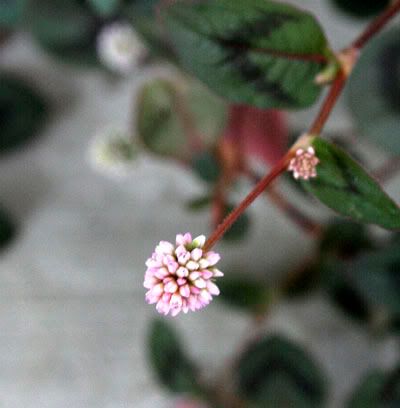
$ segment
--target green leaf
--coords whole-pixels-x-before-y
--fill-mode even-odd
[[[372,16],[383,11],[389,4],[391,0],[330,0],[343,11],[355,17],[363,18]]]
[[[222,240],[226,242],[235,242],[245,238],[249,232],[250,226],[250,217],[246,211],[245,213],[241,214],[239,218],[235,222],[222,237]],[[236,207],[232,205],[228,205],[225,211],[225,216],[226,216]]]
[[[314,78],[325,66],[327,62],[313,61],[311,56],[324,56],[329,54],[327,42],[319,25],[311,15],[288,5],[265,0],[207,0],[199,2],[178,1],[163,11],[166,26],[179,61],[183,68],[196,76],[217,93],[233,102],[254,105],[261,108],[303,108],[311,105],[316,101],[321,89],[314,83]]]
[[[96,33],[99,28],[93,15],[84,7],[77,2],[67,2],[63,0],[36,0],[35,2],[31,2],[27,12],[26,25],[31,32],[35,40],[50,54],[68,63],[93,66],[98,64],[96,48]]]
[[[0,249],[3,249],[12,241],[15,236],[16,232],[16,227],[14,222],[9,215],[4,209],[0,208]]]
[[[366,300],[355,288],[348,272],[348,264],[342,260],[333,257],[329,257],[320,264],[321,283],[329,298],[332,302],[340,311],[353,320],[359,322],[366,323],[370,321],[372,313],[371,307]]]
[[[365,137],[391,154],[400,154],[400,140],[399,136],[400,130],[400,44],[398,40],[400,36],[400,28],[396,27],[375,38],[362,54],[349,80],[348,93],[348,105],[361,134]]]
[[[197,197],[186,202],[185,206],[188,210],[193,211],[200,211],[205,209],[209,206],[211,205],[212,200],[212,196],[208,195],[203,195],[198,197]]]
[[[177,393],[199,393],[199,386],[197,382],[195,367],[185,354],[175,332],[166,321],[157,319],[151,325],[148,343],[148,348],[150,361],[159,381],[172,392]]]
[[[361,382],[357,387],[347,404],[347,408],[377,408],[381,406],[379,401],[381,392],[385,384],[386,380],[386,376],[384,372],[379,370],[375,370],[370,372],[363,378]]]
[[[121,4],[121,0],[88,0],[88,1],[94,10],[97,14],[103,17],[107,17],[111,16],[117,12],[119,7]]]
[[[326,392],[326,382],[319,368],[306,352],[299,346],[280,336],[264,337],[249,347],[240,358],[238,369],[238,384],[241,395],[256,404],[257,407],[316,407],[323,406]]]
[[[180,121],[176,111],[178,92],[173,82],[162,79],[158,79],[145,84],[139,93],[137,113],[137,128],[138,136],[144,145],[153,153],[169,156],[185,157],[188,153],[188,146],[182,123]]]
[[[160,155],[177,157],[185,159],[190,156],[190,142],[188,133],[195,132],[194,136],[202,142],[205,148],[214,144],[221,133],[226,119],[226,113],[225,104],[208,91],[196,83],[178,83],[171,80],[155,79],[144,85],[139,93],[137,113],[137,131],[139,139],[152,152]],[[185,129],[187,119],[189,119],[191,128],[189,132]]]
[[[209,152],[203,152],[194,156],[192,164],[193,171],[203,180],[209,183],[213,183],[217,182],[221,172],[220,165],[218,162],[216,156]]]
[[[307,295],[312,291],[319,288],[320,280],[321,281],[319,264],[316,262],[312,262],[304,266],[302,265],[299,270],[297,270],[294,277],[290,276],[290,279],[283,282],[284,295],[289,298],[294,298]]]
[[[345,408],[395,408],[400,406],[400,368],[391,372],[387,373],[381,370],[373,370],[366,374],[356,389],[347,403]]]
[[[373,245],[364,225],[341,219],[334,219],[326,228],[320,242],[320,251],[322,254],[333,253],[347,258],[354,255],[363,250],[367,249],[371,249]]]
[[[228,278],[226,277],[218,283],[219,288],[221,292],[217,299],[222,301],[229,305],[255,313],[263,311],[271,300],[272,293],[270,288],[265,285],[258,282],[252,281],[247,278]]]
[[[61,0],[36,0],[29,5],[26,22],[34,37],[42,44],[53,47],[58,46],[68,46],[72,44],[76,44],[84,38],[91,35],[93,32],[94,19],[86,10],[83,6],[80,6],[78,2]]]
[[[46,105],[43,99],[29,86],[16,78],[4,74],[0,76],[0,152],[7,151],[18,147],[34,137],[45,119]]]
[[[27,2],[27,0],[0,0],[0,27],[8,29],[13,28],[21,21]]]
[[[396,204],[382,189],[377,182],[368,175],[365,170],[342,150],[328,142],[316,137],[312,143],[320,162],[317,167],[317,177],[309,181],[304,181],[303,186],[327,206],[341,214],[358,222],[375,224],[387,229],[393,229],[400,228],[400,209]]]
[[[176,62],[176,58],[165,35],[163,27],[159,22],[156,11],[160,4],[160,0],[137,0],[129,2],[125,7],[123,13],[124,16],[132,21],[136,31],[142,38],[153,54],[169,60],[174,63]]]
[[[371,305],[383,307],[390,312],[400,317],[400,242],[396,242],[382,249],[366,253],[360,256],[348,266],[348,272],[356,289],[363,295]]]

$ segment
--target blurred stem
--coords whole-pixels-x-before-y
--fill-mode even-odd
[[[240,216],[271,183],[281,174],[286,170],[291,158],[292,153],[287,153],[274,167],[266,176],[264,176],[249,194],[245,198],[223,221],[214,231],[204,245],[204,252],[212,248],[212,247],[224,234]]]
[[[203,143],[197,128],[195,122],[194,118],[192,114],[187,108],[187,102],[184,97],[181,93],[177,92],[174,99],[174,107],[178,117],[180,121],[189,144],[189,148],[192,154],[201,151],[203,148]]]
[[[388,160],[380,167],[373,171],[373,175],[379,182],[383,183],[390,180],[392,177],[396,176],[399,171],[400,173],[400,156],[396,156]]]
[[[340,64],[340,68],[336,77],[316,118],[310,128],[308,135],[317,136],[321,133],[346,83],[347,79],[351,73],[359,57],[359,50],[365,46],[400,10],[400,0],[396,0],[391,6],[372,22],[356,40],[347,48],[340,52],[336,55],[337,59]],[[217,242],[239,217],[268,186],[281,174],[285,171],[291,159],[296,152],[293,147],[265,177],[260,180],[255,187],[246,197],[222,222],[214,231],[205,243],[204,250],[209,250]]]
[[[374,20],[372,22],[367,28],[352,44],[352,48],[359,49],[363,48],[374,36],[382,30],[386,25],[396,14],[400,12],[400,0],[396,0],[379,16]]]
[[[333,109],[343,89],[346,82],[346,75],[341,70],[337,77],[334,81],[326,98],[316,118],[310,128],[308,134],[314,135],[318,136],[321,132]]]
[[[296,225],[303,231],[315,238],[319,237],[322,230],[322,225],[312,219],[302,212],[294,205],[286,199],[286,198],[280,191],[275,188],[271,188],[265,192],[269,197],[271,202],[278,208]],[[245,172],[253,181],[257,183],[259,181],[259,177],[250,170],[246,168]]]
[[[341,65],[341,68],[335,80],[334,81],[317,117],[311,126],[308,133],[314,135],[318,135],[320,134],[334,107],[346,83],[347,79],[351,73],[359,57],[359,52],[373,37],[379,33],[396,14],[400,12],[400,0],[397,0],[391,5],[367,27],[364,31],[348,48],[337,54],[337,58]]]
[[[0,46],[5,42],[10,35],[10,32],[3,29],[0,29]]]
[[[223,137],[218,144],[217,151],[218,161],[221,167],[221,174],[214,191],[212,211],[212,224],[214,229],[220,224],[224,217],[227,205],[226,196],[227,191],[235,179],[238,169],[238,163],[240,163],[240,158],[237,150],[237,146]]]

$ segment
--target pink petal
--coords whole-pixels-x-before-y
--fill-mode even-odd
[[[207,288],[211,295],[212,295],[216,296],[220,294],[220,291],[218,287],[212,281],[208,281],[207,284]]]
[[[205,280],[201,278],[197,278],[199,279],[196,279],[193,283],[197,288],[202,289],[206,288],[207,285]]]
[[[154,296],[159,297],[163,294],[164,290],[164,285],[161,283],[159,283],[159,284],[153,287],[150,291],[151,296]]]
[[[221,258],[219,254],[212,251],[211,251],[206,254],[205,259],[209,262],[209,266],[214,266]]]
[[[212,297],[211,294],[207,291],[209,290],[204,289],[200,292],[199,296],[199,300],[202,301],[206,302],[207,305],[212,299]]]
[[[189,275],[189,271],[184,267],[183,268],[182,266],[178,268],[176,272],[176,275],[181,278],[185,278]]]
[[[167,293],[175,293],[177,291],[178,287],[178,286],[175,281],[171,281],[165,285],[164,290]]]
[[[191,256],[192,260],[196,261],[196,262],[200,260],[203,254],[203,252],[200,248],[196,248],[191,251]]]
[[[192,243],[192,237],[190,233],[189,233],[182,234],[178,234],[176,237],[176,245],[181,245],[185,246],[191,243]]]
[[[189,278],[191,281],[195,281],[197,279],[201,276],[200,272],[196,272],[198,271],[195,272],[191,272],[189,276]]]
[[[181,295],[182,296],[186,298],[188,298],[189,297],[191,292],[190,293],[190,289],[189,285],[186,284],[186,285],[180,287],[179,291]]]
[[[150,289],[159,283],[159,280],[153,277],[148,277],[150,278],[146,278],[143,285],[144,285],[145,288]]]
[[[207,280],[213,277],[214,275],[214,273],[209,270],[204,270],[203,272],[202,270],[202,275],[203,279],[206,279]]]
[[[216,268],[214,268],[213,271],[213,276],[216,277],[223,277],[224,275],[224,273],[218,269]]]
[[[199,264],[196,262],[191,260],[187,262],[186,267],[188,270],[193,271],[197,270],[199,268]]]
[[[159,268],[154,274],[155,277],[162,280],[163,279],[168,276],[170,274],[166,267],[161,267],[163,268]]]
[[[205,269],[209,267],[210,265],[208,261],[206,259],[202,258],[203,259],[200,259],[198,263],[199,263],[199,268],[201,269]]]
[[[175,248],[174,245],[167,241],[160,241],[159,245],[155,248],[156,253],[161,254],[172,254]]]

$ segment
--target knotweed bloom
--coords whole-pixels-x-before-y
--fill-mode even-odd
[[[99,34],[97,40],[97,51],[99,58],[104,65],[111,70],[121,74],[128,74],[136,64],[144,52],[144,46],[130,25],[126,23],[116,22],[103,28]]]
[[[144,287],[148,289],[145,300],[150,304],[156,304],[157,311],[162,314],[175,316],[182,311],[186,314],[189,310],[195,311],[204,307],[210,303],[213,296],[217,296],[220,292],[213,279],[223,276],[222,272],[215,267],[220,259],[220,255],[212,251],[202,251],[206,239],[202,234],[193,240],[190,233],[176,235],[176,245],[166,241],[161,241],[150,258],[146,262],[147,270],[145,274]]]
[[[122,178],[126,176],[132,168],[134,162],[137,154],[137,149],[135,144],[126,132],[113,128],[108,128],[94,137],[90,144],[88,154],[88,158],[91,165],[94,169],[114,178]]]
[[[300,178],[305,180],[316,177],[317,175],[316,167],[320,160],[316,157],[314,148],[310,146],[306,150],[301,148],[297,150],[295,155],[290,161],[288,168],[288,170],[293,172],[294,179]]]

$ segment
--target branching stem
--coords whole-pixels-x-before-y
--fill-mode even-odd
[[[316,118],[312,124],[308,133],[311,135],[319,135],[322,131],[341,93],[352,70],[358,59],[360,50],[377,34],[381,31],[392,18],[400,12],[400,0],[396,0],[381,15],[377,17],[353,43],[347,48],[338,54],[338,60],[341,64],[341,68],[336,76]],[[205,250],[209,250],[224,234],[239,217],[268,186],[281,174],[285,171],[295,151],[289,150],[286,154],[273,168],[265,177],[261,179],[250,193],[245,198],[222,222],[213,232],[205,244]]]

